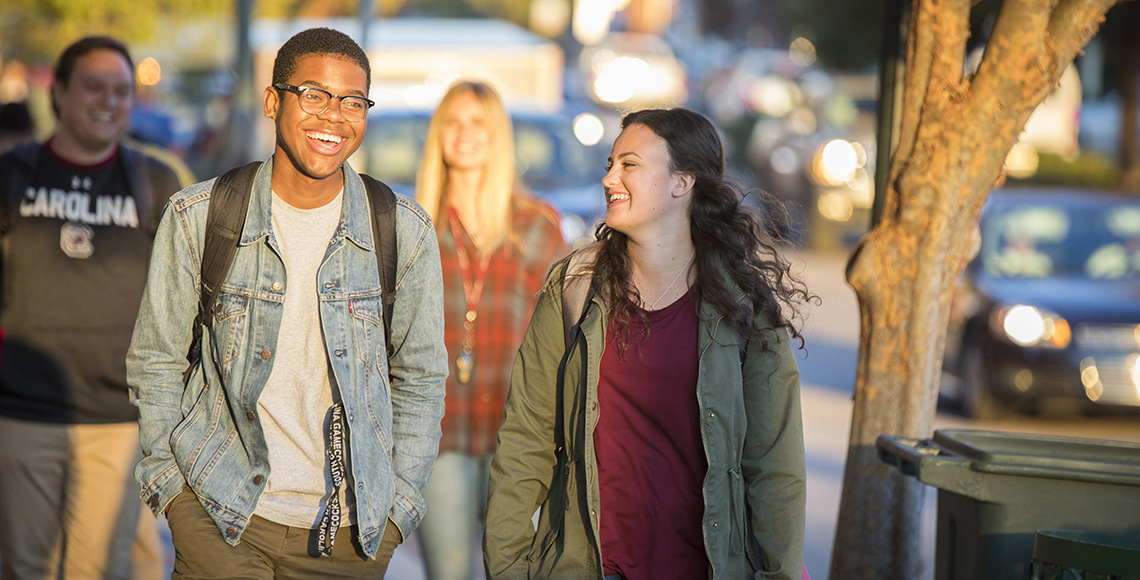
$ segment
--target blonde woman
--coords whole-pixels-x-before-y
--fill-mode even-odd
[[[498,95],[490,86],[477,82],[459,82],[448,90],[430,121],[417,182],[417,200],[431,215],[437,227],[444,281],[445,337],[450,369],[440,451],[431,480],[424,492],[429,509],[417,533],[429,580],[472,577],[485,503],[488,468],[495,449],[497,431],[502,421],[513,356],[521,341],[547,268],[568,251],[559,229],[557,211],[523,191],[515,171],[512,125]]]

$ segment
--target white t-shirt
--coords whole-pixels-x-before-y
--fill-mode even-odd
[[[318,271],[340,221],[343,198],[343,190],[332,202],[315,209],[297,209],[273,194],[271,217],[272,229],[286,270],[285,295],[276,350],[270,375],[258,402],[258,412],[268,448],[271,472],[254,514],[284,525],[313,529],[317,527],[327,499],[333,488],[327,457],[327,424],[335,380],[328,362],[319,316],[318,293]],[[341,505],[346,507],[349,523],[355,523],[354,506],[348,504],[342,488]]]

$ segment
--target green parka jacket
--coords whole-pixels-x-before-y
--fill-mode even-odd
[[[599,544],[599,490],[592,432],[598,421],[598,370],[605,338],[607,305],[599,293],[592,293],[563,370],[563,406],[556,405],[557,381],[567,342],[563,324],[562,281],[568,258],[553,266],[515,360],[497,452],[490,467],[489,499],[484,540],[484,559],[488,578],[599,579],[603,576]],[[708,301],[702,301],[699,312],[699,369],[697,389],[701,434],[708,465],[703,487],[705,502],[703,533],[713,579],[799,579],[802,570],[805,517],[805,462],[798,368],[786,330],[769,329],[769,351],[757,340],[749,341],[742,359],[736,338],[724,316]],[[556,453],[556,415],[562,409],[565,451]],[[531,517],[541,507],[536,530]]]

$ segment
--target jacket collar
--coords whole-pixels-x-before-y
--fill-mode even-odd
[[[599,243],[595,242],[574,253],[568,260],[567,269],[572,272],[583,272],[587,270],[587,264],[593,261]],[[731,278],[728,272],[721,268],[716,274],[721,277],[724,283],[730,290],[736,302],[744,302],[751,308],[751,301],[747,298],[745,293]],[[716,320],[724,316],[710,301],[702,299],[699,312],[702,320]],[[601,312],[608,312],[609,304],[603,292],[594,292],[591,300],[598,305]],[[574,259],[574,255],[580,255],[580,258]]]
[[[340,221],[335,235],[345,237],[362,248],[371,251],[375,250],[371,228],[371,219],[366,192],[361,178],[347,162],[342,166],[344,175],[344,191]],[[253,183],[253,193],[241,237],[240,245],[248,245],[268,236],[270,231],[272,200],[271,178],[274,158],[270,157],[258,170]]]

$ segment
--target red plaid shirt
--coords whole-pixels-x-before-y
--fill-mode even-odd
[[[512,364],[535,305],[537,293],[551,264],[568,253],[569,248],[562,238],[557,211],[538,199],[517,197],[512,212],[514,234],[510,241],[497,247],[490,258],[474,326],[473,364],[470,379],[465,386],[457,380],[456,359],[460,353],[464,338],[464,322],[467,309],[460,258],[446,213],[441,212],[438,232],[444,288],[445,342],[449,359],[449,375],[446,385],[446,409],[442,424],[443,435],[440,444],[440,452],[450,451],[478,455],[494,453],[498,429],[502,423]],[[480,256],[464,231],[461,242],[471,260],[471,269],[478,268]],[[474,272],[468,272],[469,282],[474,276]]]

